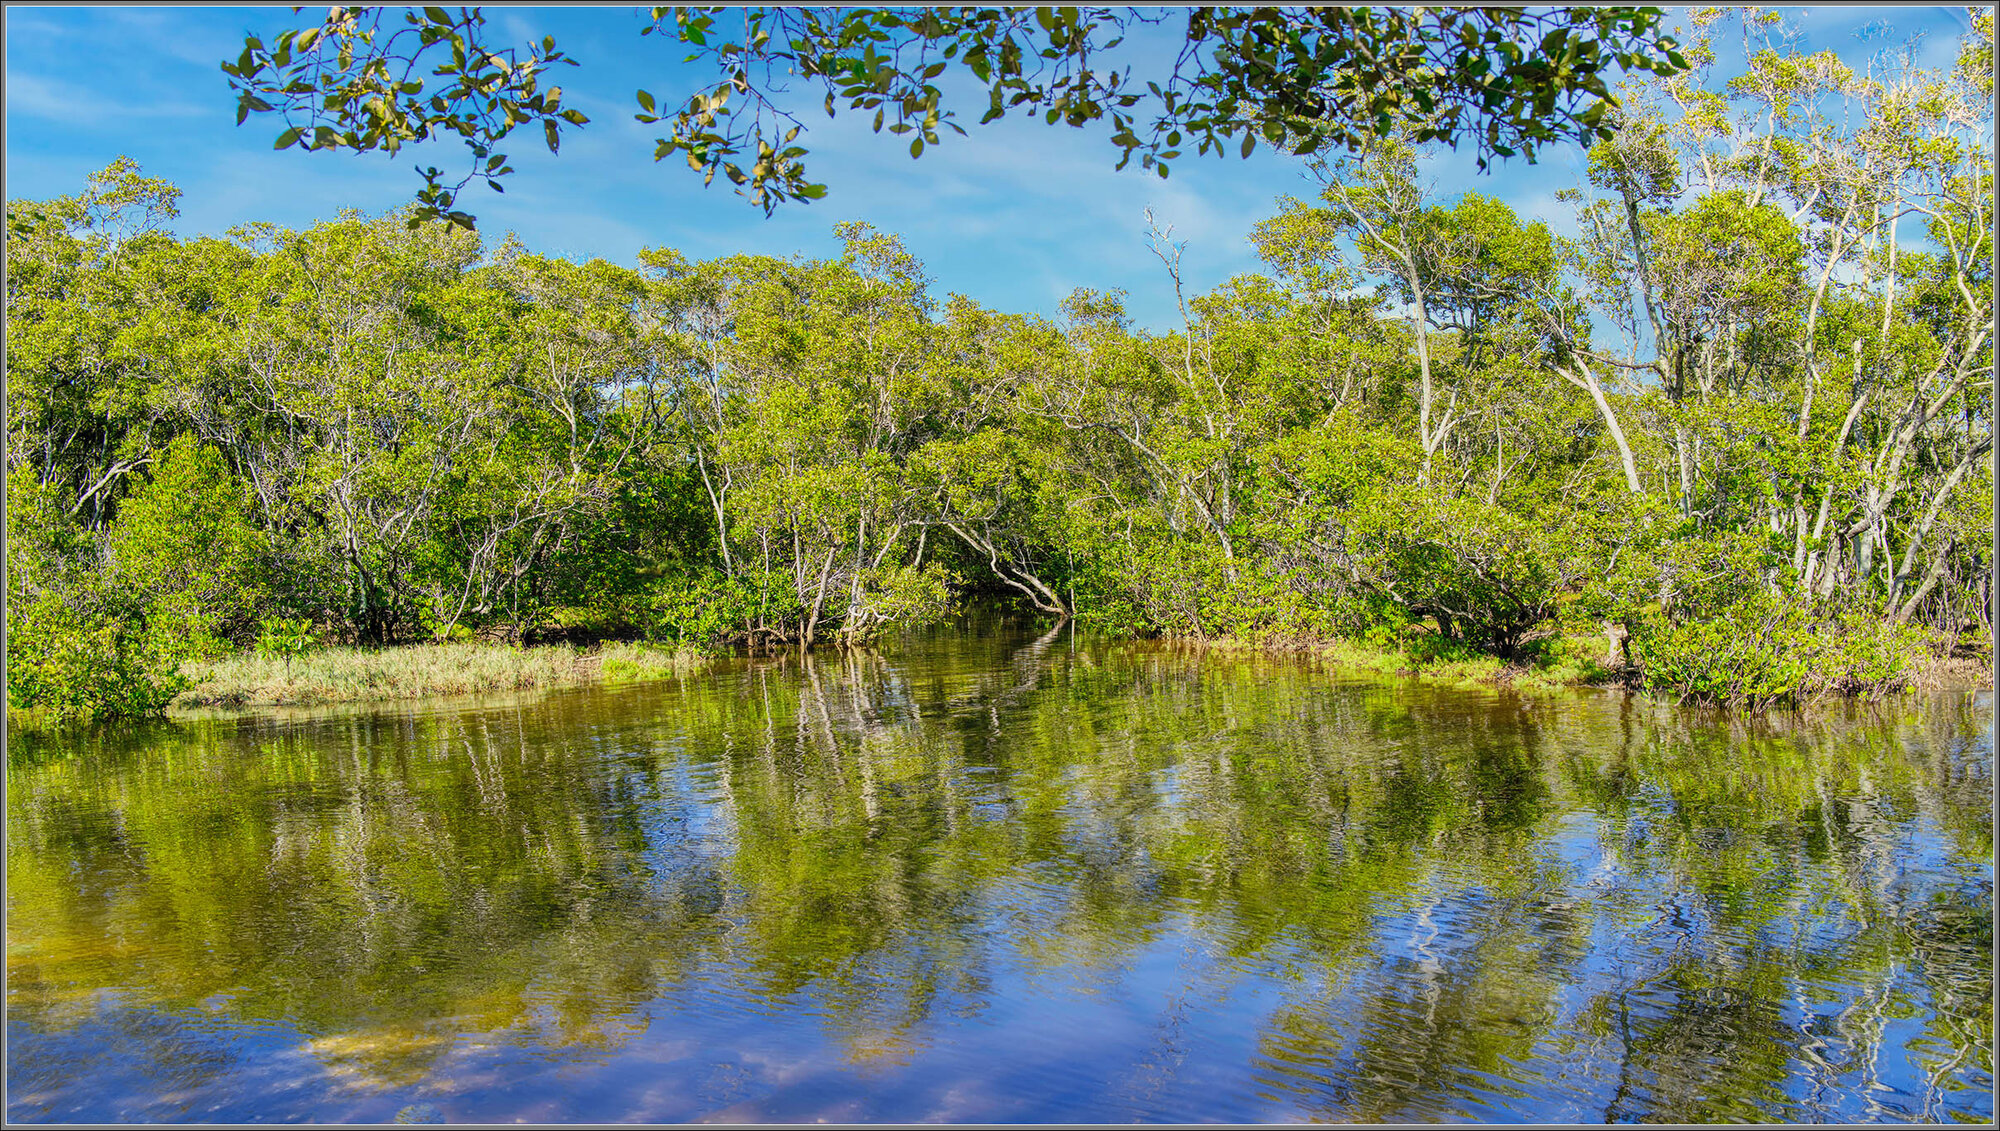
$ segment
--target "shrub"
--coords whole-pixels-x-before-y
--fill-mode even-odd
[[[288,675],[293,657],[303,654],[318,645],[319,641],[309,620],[290,620],[282,618],[269,618],[262,620],[255,648],[260,655],[283,657]]]
[[[184,685],[177,666],[187,653],[188,636],[152,617],[132,587],[105,574],[98,542],[71,520],[56,488],[39,482],[30,468],[18,468],[9,476],[7,509],[8,599],[6,638],[9,707],[40,712],[58,723],[152,713],[161,710]]]
[[[1555,515],[1528,518],[1477,500],[1408,497],[1378,506],[1356,521],[1357,541],[1364,551],[1357,556],[1363,576],[1378,593],[1391,594],[1410,620],[1434,619],[1443,635],[1477,650],[1512,659],[1539,633],[1550,628],[1566,595],[1577,587],[1585,571],[1582,539]]]
[[[1751,705],[1804,698],[1832,689],[1848,693],[1893,691],[1907,684],[1908,661],[1922,645],[1921,634],[1860,608],[1816,609],[1799,600],[1760,594],[1737,602],[1700,619],[1675,622],[1661,620],[1639,626],[1632,637],[1632,656],[1641,670],[1642,686],[1693,700]]]
[[[716,646],[742,637],[748,625],[756,623],[760,607],[768,608],[774,598],[787,609],[796,603],[787,584],[760,585],[760,581],[777,580],[745,576],[727,577],[714,571],[664,578],[654,584],[638,617],[641,630],[649,640],[698,647]]]
[[[149,623],[132,598],[93,581],[69,592],[50,589],[10,605],[7,628],[8,698],[10,707],[45,712],[53,721],[91,720],[158,713],[188,684],[177,669],[185,654],[184,638],[155,622]]]

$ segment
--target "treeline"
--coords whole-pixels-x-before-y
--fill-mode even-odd
[[[1991,532],[1992,198],[1989,17],[1950,73],[1854,74],[1830,54],[1755,53],[1741,78],[1704,86],[1706,69],[1632,94],[1617,138],[1592,149],[1571,239],[1477,192],[1446,200],[1422,186],[1413,151],[1395,143],[1316,164],[1325,192],[1280,205],[1252,236],[1269,271],[1188,295],[1167,232],[1154,237],[1183,325],[1165,334],[1133,327],[1117,293],[1075,292],[1052,320],[935,297],[921,265],[894,236],[846,223],[835,261],[642,252],[638,267],[566,262],[443,227],[349,214],[300,232],[249,224],[220,239],[171,236],[177,191],[121,159],[73,198],[8,202],[8,653],[12,703],[116,711],[158,706],[183,660],[289,632],[373,644],[419,639],[643,636],[706,644],[851,642],[937,618],[975,590],[1124,632],[1305,641],[1354,637],[1422,652],[1544,657],[1563,632],[1613,633],[1647,683],[1683,694],[1746,700],[1895,681],[1922,625],[1947,636],[1987,624]]]

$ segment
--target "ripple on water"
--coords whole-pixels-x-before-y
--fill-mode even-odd
[[[942,638],[883,657],[807,657],[612,691],[108,731],[8,767],[10,1119],[388,1119],[429,1106],[454,1121],[922,1120],[1032,1122],[1979,1120],[1991,1116],[1991,705],[1947,698],[1756,726],[1608,695],[1536,699],[1326,679],[1305,666],[1047,642]]]

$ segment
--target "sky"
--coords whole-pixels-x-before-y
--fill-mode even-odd
[[[1250,159],[1181,158],[1166,181],[1134,164],[1119,173],[1105,126],[1071,129],[1013,117],[977,128],[983,98],[960,103],[968,132],[911,159],[905,139],[871,134],[861,114],[807,115],[808,170],[830,193],[811,205],[784,205],[771,218],[721,182],[705,189],[680,158],[656,165],[651,154],[663,127],[635,123],[634,90],[644,87],[672,106],[708,76],[677,42],[640,36],[641,8],[488,7],[487,19],[517,43],[549,35],[581,66],[562,69],[563,104],[588,114],[591,125],[566,131],[559,156],[524,130],[506,144],[515,168],[503,196],[469,185],[459,201],[493,242],[511,230],[534,252],[635,265],[641,247],[672,247],[698,260],[738,253],[837,256],[834,224],[856,218],[893,233],[925,264],[939,296],[955,292],[997,309],[1051,315],[1074,288],[1124,289],[1136,324],[1162,330],[1178,322],[1166,272],[1150,250],[1144,213],[1150,207],[1185,245],[1183,272],[1191,294],[1260,267],[1247,236],[1283,196],[1312,196],[1302,161],[1259,149]],[[40,199],[79,192],[89,175],[122,154],[182,189],[180,235],[216,235],[253,220],[300,228],[351,207],[372,214],[399,208],[421,185],[416,163],[459,169],[465,152],[454,142],[407,148],[399,155],[273,151],[277,117],[254,115],[241,128],[221,61],[238,55],[246,33],[264,36],[314,21],[317,8],[8,7],[5,12],[5,191],[9,199]],[[1921,65],[1946,66],[1969,22],[1964,8],[1883,7],[1783,9],[1804,50],[1832,49],[1857,68],[1878,51],[1917,39]],[[1569,210],[1553,194],[1582,182],[1582,152],[1551,146],[1536,166],[1513,160],[1479,176],[1468,154],[1444,153],[1425,165],[1445,200],[1476,189],[1562,231],[1573,231]],[[1169,36],[1127,47],[1128,51],[1167,50]]]

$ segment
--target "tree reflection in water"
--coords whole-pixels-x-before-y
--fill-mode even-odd
[[[1299,662],[1093,645],[1053,635],[937,637],[895,650],[744,661],[683,681],[404,711],[193,720],[61,736],[16,735],[8,779],[10,1117],[19,1118],[379,1118],[418,1098],[457,1118],[792,1118],[1814,1121],[1983,1119],[1991,1115],[1991,702],[1959,695],[1759,717],[1700,713],[1619,696],[1540,697],[1342,679]]]

